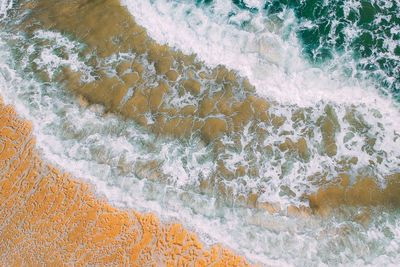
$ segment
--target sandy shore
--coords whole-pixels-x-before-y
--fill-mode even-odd
[[[32,124],[19,118],[12,106],[6,106],[0,98],[0,240],[0,265],[7,266],[64,265],[109,265],[118,266],[122,265],[143,266],[180,266],[185,265],[204,266],[213,264],[227,266],[247,266],[246,260],[219,246],[205,249],[194,234],[183,229],[181,224],[162,224],[154,214],[143,215],[131,210],[120,210],[109,205],[106,201],[95,197],[89,185],[71,178],[68,173],[63,173],[42,161],[38,152],[35,148],[35,139],[32,135]]]

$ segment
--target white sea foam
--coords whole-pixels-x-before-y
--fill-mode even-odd
[[[8,10],[10,10],[13,6],[13,0],[1,0],[0,3],[0,20],[8,16],[7,15]]]
[[[202,241],[209,245],[218,242],[247,257],[251,262],[274,266],[338,264],[390,264],[399,260],[399,254],[397,249],[400,245],[398,227],[400,220],[397,215],[383,214],[373,218],[373,223],[366,229],[356,224],[333,218],[325,221],[314,218],[300,218],[288,217],[279,214],[271,215],[267,213],[245,208],[226,206],[215,197],[198,194],[192,191],[183,190],[180,186],[194,182],[191,177],[207,176],[206,172],[212,168],[212,162],[206,159],[209,154],[206,147],[199,146],[196,142],[186,145],[178,141],[170,141],[159,139],[138,129],[134,123],[120,120],[112,116],[105,117],[88,109],[83,109],[66,90],[53,83],[40,83],[35,80],[33,73],[29,71],[29,54],[22,58],[23,64],[18,68],[11,56],[6,43],[2,42],[0,46],[0,92],[7,104],[13,104],[21,116],[33,122],[37,145],[46,161],[72,173],[73,177],[80,177],[92,182],[96,188],[96,192],[118,206],[133,208],[141,212],[156,212],[162,219],[170,221],[176,219],[183,222],[185,227],[198,233]],[[162,159],[166,161],[163,171],[174,179],[171,186],[134,175],[129,169],[137,161],[153,160]],[[33,46],[31,52],[41,56],[40,51],[61,46],[68,47],[75,42],[58,38],[52,39],[53,33],[42,32],[38,36],[50,40],[47,47]],[[232,154],[228,159],[233,162],[246,160],[246,153]],[[68,63],[77,66],[83,63],[73,56],[76,51],[72,45],[66,52],[71,54],[73,61]],[[243,147],[251,142],[251,134],[246,134],[240,142]],[[49,64],[57,62],[62,65],[67,63],[56,60],[50,55]],[[340,234],[344,226],[351,230],[349,234]],[[44,61],[39,63],[45,71],[47,63]],[[247,180],[247,186],[251,187],[252,180]],[[276,195],[278,203],[284,198]],[[377,248],[374,253],[364,253]],[[11,37],[4,34],[2,40]],[[201,166],[198,157],[203,158]],[[186,163],[182,165],[184,158]]]
[[[251,13],[247,10],[242,10],[235,6],[231,0],[214,0],[208,7],[196,6],[195,1],[184,1],[166,0],[152,1],[146,0],[142,1],[122,0],[121,4],[126,6],[134,17],[137,23],[145,27],[150,37],[161,43],[170,45],[188,54],[194,53],[209,66],[223,64],[248,78],[261,96],[277,100],[281,103],[292,103],[303,106],[311,105],[321,101],[352,104],[366,103],[378,107],[384,105],[388,107],[392,105],[391,100],[382,98],[370,84],[351,77],[344,76],[342,70],[330,71],[325,69],[313,67],[302,57],[301,52],[302,48],[293,29],[297,27],[306,27],[307,21],[298,23],[292,11],[286,10],[278,14],[278,18],[268,18],[261,12]],[[262,6],[264,1],[244,1],[250,7]],[[348,66],[348,57],[337,58],[336,66],[340,66],[342,61]]]
[[[79,177],[89,180],[96,186],[96,192],[107,197],[115,205],[132,208],[142,212],[155,212],[165,220],[181,220],[185,226],[200,234],[201,240],[209,244],[220,242],[244,255],[253,262],[274,266],[340,264],[382,265],[394,264],[400,261],[399,215],[395,213],[386,213],[376,210],[368,227],[364,228],[359,224],[332,217],[326,220],[287,217],[281,214],[271,215],[251,209],[227,206],[215,196],[202,195],[184,187],[194,188],[197,184],[199,177],[208,177],[215,166],[210,148],[204,147],[194,138],[185,143],[177,140],[163,140],[139,129],[134,123],[121,120],[112,116],[102,116],[98,108],[83,109],[65,89],[54,83],[41,83],[35,80],[31,67],[30,55],[36,55],[38,68],[53,76],[59,67],[64,66],[87,73],[90,80],[90,69],[77,55],[81,45],[55,32],[38,31],[31,40],[26,40],[21,36],[2,33],[0,49],[0,92],[7,104],[13,104],[23,117],[33,122],[38,147],[47,161]],[[324,170],[335,171],[334,158],[317,156],[318,141],[311,144],[312,156],[307,166],[298,162],[265,160],[265,156],[243,149],[252,142],[253,135],[245,129],[239,144],[225,136],[224,143],[237,145],[236,149],[228,150],[221,156],[231,168],[238,162],[243,163],[255,158],[264,179],[253,179],[247,176],[232,182],[238,192],[261,187],[267,191],[260,198],[265,201],[290,204],[297,200],[280,194],[279,186],[287,184],[298,195],[313,187],[305,178],[314,172]],[[387,108],[373,113],[371,106],[365,105],[357,108],[357,112],[362,115],[371,128],[366,133],[377,137],[376,149],[386,151],[385,163],[377,167],[377,172],[382,176],[397,170],[399,160],[395,130],[399,129],[395,110]],[[339,156],[358,156],[360,166],[366,166],[373,157],[363,151],[364,137],[356,134],[347,142],[343,141],[350,127],[346,122],[339,122],[342,130],[337,138]],[[152,181],[131,169],[136,163],[149,160],[159,160],[164,162],[160,169],[168,176],[168,184]],[[29,45],[16,63],[6,43],[9,38]],[[280,57],[264,56],[255,51],[253,56],[272,68],[280,63]],[[297,106],[274,106],[274,113],[290,118]],[[100,62],[105,70],[119,60],[135,55],[115,55]],[[310,122],[315,122],[323,112],[324,105],[313,102]],[[289,119],[283,127],[295,139],[302,134]],[[279,178],[281,164],[288,164],[292,173],[283,179]],[[274,133],[265,142],[269,144],[284,141],[285,137]],[[266,46],[262,44],[256,46],[258,50],[281,49],[272,42]],[[290,69],[286,72],[296,77],[292,82],[308,78]],[[303,65],[304,71],[323,76],[324,72],[318,69],[308,69],[308,65]],[[57,55],[57,48],[62,47],[69,56],[67,60]],[[288,77],[277,71],[275,79],[282,82]],[[344,117],[344,110],[334,105],[339,118]],[[320,133],[317,129],[314,140],[321,140]],[[318,97],[325,99],[323,92],[316,90]],[[113,68],[109,68],[107,74],[116,75]],[[249,63],[245,57],[247,51],[241,58],[244,64]],[[43,39],[48,40],[45,46],[38,45]],[[310,89],[319,89],[314,84]],[[222,7],[225,2],[217,1]],[[230,39],[235,47],[234,39]],[[214,49],[213,44],[208,47]]]
[[[161,0],[157,1],[139,1],[123,0],[121,5],[126,5],[138,24],[145,27],[150,36],[158,42],[172,46],[188,54],[194,53],[209,66],[215,66],[222,63],[248,78],[256,87],[258,94],[268,99],[274,99],[283,105],[276,110],[287,118],[291,117],[296,106],[312,107],[314,123],[323,112],[324,103],[331,103],[340,114],[339,118],[344,118],[346,110],[356,104],[356,113],[362,115],[370,128],[364,136],[357,135],[349,142],[345,140],[352,127],[344,120],[340,120],[341,130],[336,139],[338,147],[337,161],[346,156],[359,157],[355,170],[368,166],[371,161],[375,161],[376,154],[370,155],[365,152],[365,137],[375,137],[380,140],[376,142],[376,151],[384,151],[388,156],[387,161],[375,168],[379,184],[384,185],[386,175],[399,171],[399,145],[395,134],[400,128],[398,106],[391,99],[380,94],[369,79],[356,79],[357,62],[348,53],[334,55],[334,60],[325,66],[317,67],[311,66],[301,55],[301,47],[294,28],[316,27],[309,21],[297,21],[292,11],[286,10],[278,14],[278,18],[269,18],[262,12],[251,13],[247,10],[241,10],[229,0],[215,0],[208,6],[197,5],[192,1]],[[318,155],[317,151],[320,132],[317,137],[309,140],[314,148],[313,156],[309,165],[287,163],[292,174],[287,177],[289,183],[292,187],[304,188],[297,183],[303,183],[303,178],[326,169],[336,176],[335,165],[331,158]],[[361,33],[355,22],[344,29],[348,44]],[[279,168],[266,164],[264,169],[266,177],[276,177],[280,172]],[[358,10],[360,3],[355,1],[345,1],[343,11]],[[283,127],[295,134],[289,138],[296,139],[302,134],[288,121]],[[285,137],[269,136],[268,143],[283,142]],[[250,7],[261,6],[266,1],[244,1]],[[229,166],[245,158],[229,156],[231,162],[226,162]],[[276,199],[273,192],[268,190],[269,199]],[[379,110],[382,116],[374,116],[375,110]],[[388,41],[387,47],[396,47],[392,42]],[[276,179],[274,185],[282,183]],[[178,97],[175,102],[184,100]],[[345,75],[351,70],[352,75]],[[332,26],[331,33],[336,30]]]
[[[243,2],[245,3],[246,7],[251,8],[253,8],[262,9],[266,3],[266,0],[244,0]]]
[[[329,170],[328,180],[337,176],[336,162],[345,156],[354,156],[358,158],[358,162],[353,171],[357,172],[375,161],[375,154],[367,154],[364,150],[364,136],[354,135],[350,143],[344,141],[346,136],[350,131],[351,126],[342,121],[341,125],[342,129],[337,139],[338,153],[336,157],[321,156],[318,150],[321,133],[316,130],[314,139],[308,140],[310,144],[311,156],[310,162],[302,163],[294,159],[285,159],[284,154],[276,150],[280,155],[266,161],[266,155],[256,150],[252,151],[244,150],[250,141],[256,144],[257,140],[245,132],[243,138],[247,141],[235,144],[233,140],[225,140],[235,145],[232,150],[228,149],[217,157],[234,173],[236,164],[249,165],[255,161],[262,178],[245,176],[232,182],[225,181],[237,195],[246,195],[258,188],[265,192],[260,197],[261,201],[278,202],[284,207],[290,204],[300,205],[299,197],[316,191],[318,188],[309,184],[307,177]],[[77,53],[82,47],[78,42],[71,41],[57,33],[45,31],[36,31],[33,37],[38,40],[45,39],[49,41],[47,45],[38,47],[33,43],[26,50],[31,54],[37,53],[39,56],[34,59],[39,69],[47,72],[52,78],[58,67],[68,65],[72,71],[80,71],[86,74],[84,81],[92,81],[91,69],[78,59]],[[198,170],[210,170],[215,171],[216,165],[210,161],[199,167],[197,158],[192,156],[196,151],[191,150],[190,147],[171,145],[164,144],[165,148],[162,153],[157,154],[153,153],[151,158],[163,161],[162,171],[168,176],[170,182],[179,186],[189,185],[196,186],[200,175],[204,177],[209,177],[211,173]],[[369,107],[359,107],[359,114],[363,115],[370,128],[367,135],[373,135],[378,138],[375,147],[376,151],[383,151],[386,155],[383,159],[383,163],[375,167],[373,175],[377,177],[380,184],[385,185],[385,176],[398,171],[399,161],[395,131],[399,128],[397,123],[390,120],[393,115],[386,111],[379,123],[371,114]],[[269,135],[265,141],[265,145],[284,142],[287,136],[295,140],[301,135],[302,127],[295,127],[289,119],[282,127],[286,132],[292,132],[291,135],[282,136],[277,133]],[[112,66],[122,60],[133,59],[134,55],[125,54],[121,55],[114,55],[103,60],[100,64],[105,72],[111,77],[116,76],[115,70]],[[188,104],[196,105],[195,101],[189,93],[180,98],[177,94],[172,94],[170,104],[180,106]],[[276,106],[273,113],[290,118],[297,106]],[[304,126],[311,122],[315,123],[323,112],[323,105],[317,105],[313,107],[311,120],[303,122]],[[280,189],[282,185],[289,186],[296,194],[296,198],[283,195]],[[68,59],[64,59],[56,53],[56,48],[62,48],[69,54]],[[337,111],[340,118],[344,118],[344,110],[339,107]],[[104,161],[111,155],[99,155],[97,160]],[[285,166],[286,173],[282,179],[281,165]],[[263,126],[269,133],[274,131],[271,126]],[[209,152],[203,150],[203,157],[211,157]],[[30,61],[26,59],[23,67],[27,69]],[[73,126],[68,126],[66,130],[70,130]],[[148,122],[152,121],[150,113]],[[154,72],[152,68],[148,75]],[[113,157],[121,152],[116,152]]]

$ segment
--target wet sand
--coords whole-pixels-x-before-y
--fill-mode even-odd
[[[135,23],[131,15],[115,0],[51,2],[53,1],[21,2],[21,12],[27,11],[22,25],[12,29],[33,35],[35,30],[48,29],[60,32],[87,45],[81,56],[93,69],[94,81],[82,82],[83,73],[71,71],[67,66],[53,78],[40,69],[33,69],[43,81],[56,81],[75,94],[80,104],[85,108],[104,107],[104,116],[110,113],[119,116],[121,120],[133,120],[143,129],[162,138],[182,139],[201,138],[203,146],[211,146],[217,169],[211,178],[199,178],[199,185],[188,190],[223,199],[225,205],[242,206],[284,216],[328,216],[341,207],[357,207],[364,211],[348,220],[359,222],[365,227],[370,221],[369,207],[396,208],[400,203],[400,174],[394,173],[386,177],[387,185],[383,188],[377,185],[375,176],[358,173],[353,170],[358,161],[358,157],[344,157],[336,163],[339,175],[334,179],[327,179],[329,172],[316,173],[307,179],[319,188],[317,192],[299,196],[287,185],[280,188],[285,194],[302,199],[309,205],[281,207],[280,203],[269,203],[258,199],[263,189],[244,195],[236,195],[228,182],[246,175],[257,179],[260,175],[257,161],[229,169],[221,159],[231,147],[239,146],[245,129],[255,137],[245,149],[261,153],[266,160],[273,160],[276,154],[282,155],[285,160],[309,162],[313,148],[311,141],[319,138],[319,156],[335,157],[338,152],[337,139],[341,130],[340,121],[347,121],[355,133],[365,137],[365,154],[376,154],[374,137],[367,134],[368,126],[353,106],[346,109],[345,115],[339,116],[337,107],[325,104],[322,115],[315,120],[311,119],[313,111],[306,108],[287,107],[291,116],[282,116],[277,110],[282,107],[279,103],[259,97],[246,79],[222,66],[210,68],[196,59],[196,55],[187,55],[166,46],[161,46],[148,37],[145,30]],[[173,266],[187,264],[199,266],[218,265],[243,266],[247,264],[245,259],[220,246],[205,249],[195,235],[185,230],[180,224],[160,222],[155,215],[145,215],[129,210],[116,209],[94,195],[92,188],[84,182],[71,177],[42,161],[36,149],[31,124],[18,118],[12,107],[0,103],[0,211],[1,265],[40,264],[59,265],[63,263],[81,265],[129,265],[140,266],[153,264]],[[155,160],[122,167],[133,170],[138,177],[167,183],[166,175],[159,170],[160,162]],[[288,122],[299,127],[302,134],[293,139],[283,126]],[[283,142],[266,143],[269,134],[287,136]],[[108,61],[115,53],[132,53],[134,57]],[[234,143],[229,147],[221,141],[224,136],[230,137]],[[173,101],[186,97],[192,102],[181,105]],[[280,177],[284,179],[286,165],[282,164]],[[371,166],[383,160],[378,156]],[[105,69],[114,71],[112,76]]]
[[[32,124],[19,118],[13,107],[5,105],[0,98],[0,178],[0,240],[0,265],[11,266],[64,265],[141,266],[180,266],[188,264],[195,266],[247,266],[246,260],[219,246],[208,248],[204,247],[194,234],[187,231],[179,224],[160,222],[154,214],[140,214],[131,210],[122,210],[112,207],[104,200],[95,197],[90,186],[81,181],[74,179],[42,161],[38,152],[35,148],[35,139],[32,135]]]
[[[311,121],[312,109],[290,107],[293,112],[289,118],[276,113],[275,107],[281,107],[278,103],[260,98],[247,80],[222,66],[210,68],[197,60],[195,55],[187,55],[166,46],[159,45],[147,36],[145,29],[136,24],[126,9],[117,0],[99,1],[68,1],[56,2],[43,0],[36,2],[21,3],[21,9],[28,12],[21,28],[15,29],[25,31],[30,34],[39,29],[49,29],[69,35],[87,45],[82,55],[93,68],[95,80],[90,82],[82,82],[82,72],[73,72],[66,67],[55,79],[75,93],[83,106],[102,104],[105,108],[105,113],[115,113],[123,119],[131,119],[149,131],[164,137],[177,138],[190,138],[197,135],[206,145],[213,146],[215,160],[218,161],[218,167],[213,177],[200,181],[199,193],[208,194],[216,192],[229,203],[235,198],[235,204],[287,214],[327,214],[334,207],[342,205],[366,206],[373,205],[398,206],[400,198],[398,173],[385,177],[390,181],[386,189],[380,188],[372,177],[367,177],[362,174],[354,174],[353,167],[358,161],[357,157],[345,157],[337,162],[339,175],[334,181],[325,179],[329,173],[316,173],[308,179],[320,188],[319,193],[297,196],[290,187],[281,188],[282,192],[309,201],[309,207],[290,207],[284,210],[280,209],[279,203],[267,203],[258,201],[258,196],[263,193],[262,190],[243,196],[234,195],[227,182],[247,175],[256,179],[259,175],[257,163],[244,166],[235,166],[234,170],[228,168],[220,158],[229,148],[221,142],[221,136],[229,136],[238,146],[245,127],[255,136],[250,148],[264,155],[267,160],[279,153],[288,161],[308,162],[310,158],[310,141],[320,137],[318,152],[321,156],[334,157],[337,153],[336,139],[340,129],[339,119],[345,121],[353,127],[355,133],[362,135],[368,127],[353,108],[349,107],[344,116],[339,118],[333,106],[327,104],[323,109],[324,113],[315,121]],[[265,145],[266,136],[273,134],[283,136],[287,134],[283,126],[286,122],[300,125],[302,134],[295,139],[287,137],[284,142]],[[153,174],[158,163],[151,161],[134,167],[144,176]],[[113,54],[134,53],[135,58],[105,63]],[[366,153],[377,153],[374,149],[375,139],[365,133]],[[173,101],[184,96],[191,100],[191,104],[179,105]],[[281,178],[284,178],[286,165],[282,164]],[[155,178],[164,181],[163,174],[158,172]],[[115,71],[114,75],[104,72],[107,67]],[[51,79],[43,73],[43,79]]]

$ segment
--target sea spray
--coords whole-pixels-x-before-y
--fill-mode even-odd
[[[142,56],[117,54],[99,59],[100,65],[89,64],[90,57],[95,55],[85,55],[80,44],[56,32],[35,30],[32,40],[20,35],[3,35],[4,40],[21,42],[12,48],[12,54],[7,43],[3,43],[3,83],[2,93],[7,101],[17,106],[19,112],[34,122],[38,143],[47,160],[67,170],[74,165],[73,175],[90,179],[97,186],[97,190],[115,203],[141,210],[154,211],[169,219],[175,217],[200,234],[208,243],[221,242],[243,253],[256,262],[278,265],[283,264],[353,263],[376,264],[394,263],[398,259],[396,229],[398,218],[396,211],[383,211],[378,208],[371,208],[371,220],[364,229],[358,218],[365,210],[356,208],[336,212],[328,219],[287,217],[285,213],[271,215],[264,211],[242,205],[237,195],[227,199],[221,198],[219,194],[207,194],[197,191],[199,179],[209,177],[208,170],[219,167],[215,157],[231,172],[238,169],[242,163],[259,168],[256,174],[237,172],[238,178],[224,181],[240,196],[241,190],[247,193],[260,186],[266,195],[260,195],[261,201],[277,202],[281,204],[299,203],[302,192],[314,192],[320,187],[305,179],[307,171],[311,172],[329,170],[328,174],[335,178],[335,172],[342,172],[350,166],[350,173],[358,168],[377,177],[384,185],[386,175],[397,171],[396,131],[399,127],[391,122],[392,113],[364,105],[352,106],[342,109],[343,105],[318,103],[307,109],[302,109],[295,105],[271,104],[270,109],[278,118],[285,117],[286,121],[279,127],[265,125],[269,135],[257,135],[250,123],[243,126],[243,134],[235,137],[225,135],[221,138],[222,150],[215,154],[212,144],[207,146],[197,135],[186,139],[177,139],[154,135],[144,128],[131,121],[126,121],[110,113],[104,114],[104,107],[93,105],[88,109],[79,106],[73,95],[63,88],[63,82],[57,82],[57,70],[61,73],[65,67],[83,72],[78,81],[89,84],[81,77],[95,77],[99,69],[106,72],[105,76],[118,80],[131,72],[123,70],[121,77],[114,71],[121,61],[138,62],[146,66],[144,84],[157,86],[152,79],[158,70]],[[307,143],[315,139],[308,154],[292,148],[304,144],[300,137],[315,127],[313,138],[307,138]],[[196,104],[197,99],[189,94],[180,94],[177,90],[177,102],[168,102],[173,106]],[[317,127],[331,129],[335,136],[336,152],[326,150],[320,142],[331,144],[332,138]],[[375,160],[381,155],[381,165],[369,167],[370,160]],[[346,158],[344,164],[335,165],[343,154]],[[151,125],[156,123],[148,123],[154,114],[148,114],[145,123]],[[234,92],[243,99],[243,91],[238,90]],[[25,46],[31,47],[25,55]],[[257,148],[261,143],[265,151]],[[51,79],[43,84],[42,79]]]

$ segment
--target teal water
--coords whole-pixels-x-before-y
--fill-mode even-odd
[[[399,1],[379,1],[329,0],[325,1],[317,0],[279,0],[257,1],[231,0],[235,7],[229,12],[229,17],[233,17],[244,10],[250,11],[255,17],[258,13],[267,18],[281,20],[286,13],[293,12],[297,20],[297,25],[290,29],[295,32],[302,44],[302,53],[314,66],[328,65],[333,68],[343,67],[343,62],[355,61],[355,68],[347,66],[346,73],[349,77],[355,77],[359,79],[372,78],[376,83],[376,88],[386,94],[391,94],[395,99],[400,100],[400,6]],[[213,8],[214,0],[196,0],[197,5],[205,9]],[[245,28],[250,19],[241,22],[241,27]]]
[[[300,105],[306,108],[307,121],[294,123],[288,119],[281,132],[271,132],[265,144],[281,144],[287,136],[296,141],[302,134],[303,125],[314,129],[315,135],[307,139],[311,153],[309,162],[298,161],[275,149],[274,157],[260,153],[251,146],[259,143],[246,128],[237,143],[226,137],[222,139],[228,147],[218,155],[226,165],[240,163],[257,164],[261,174],[234,181],[223,178],[234,188],[246,192],[262,187],[266,190],[261,196],[264,200],[281,204],[303,204],[302,195],[319,189],[307,177],[317,172],[328,171],[333,178],[341,171],[339,162],[347,157],[358,157],[358,162],[350,171],[354,173],[363,172],[377,177],[377,181],[385,185],[385,175],[400,172],[398,109],[392,108],[390,99],[377,97],[377,91],[396,97],[396,86],[399,82],[395,75],[397,63],[391,68],[379,67],[379,57],[398,63],[397,37],[383,39],[381,49],[375,44],[370,45],[371,54],[363,54],[359,39],[368,23],[373,26],[378,16],[374,12],[374,20],[358,24],[362,17],[363,2],[357,1],[294,2],[255,0],[234,1],[230,0],[126,0],[135,20],[142,25],[157,42],[173,46],[187,53],[196,53],[208,65],[224,64],[245,74],[253,81],[258,81],[256,89],[269,99],[278,98],[277,102],[289,99],[296,104],[274,106],[276,113],[291,119]],[[53,79],[62,67],[69,66],[72,71],[81,71],[89,81],[92,67],[81,54],[84,44],[68,35],[46,29],[38,30],[30,37],[20,33],[10,33],[5,26],[0,33],[0,91],[6,103],[14,105],[20,115],[33,122],[38,146],[45,160],[93,183],[96,187],[96,192],[118,206],[132,208],[141,212],[153,212],[166,221],[179,220],[189,229],[195,231],[206,245],[221,243],[247,258],[250,262],[268,266],[365,266],[396,265],[400,260],[400,217],[398,209],[384,209],[380,207],[345,207],[326,219],[315,216],[303,218],[270,213],[250,208],[224,204],[217,195],[203,195],[192,189],[198,187],[198,177],[208,177],[217,166],[211,153],[213,147],[204,145],[195,138],[185,142],[160,138],[130,122],[103,112],[101,106],[92,105],[87,110],[80,106],[73,95]],[[337,156],[331,157],[319,153],[321,135],[318,127],[313,127],[324,114],[326,102],[336,111],[340,127],[335,140],[338,145]],[[163,161],[162,170],[171,181],[168,185],[151,179],[145,169],[135,167],[138,162],[155,159]],[[123,55],[117,53],[103,60],[105,70],[112,70],[120,61],[135,57],[135,53]],[[346,111],[351,108],[365,127],[357,133],[346,119]],[[370,222],[360,223],[355,219],[365,213],[370,215]],[[0,16],[11,5],[12,1],[1,1]],[[47,74],[51,81],[42,81],[36,74],[39,70]],[[392,23],[388,30],[395,37],[398,24]],[[281,189],[285,185],[295,192],[295,197]],[[375,139],[374,152],[367,142],[371,136]],[[378,27],[374,36],[386,33],[383,27]],[[344,15],[337,15],[333,10],[342,8]],[[373,95],[368,90],[365,84],[373,86]],[[362,64],[373,64],[375,68],[367,68]],[[289,170],[281,176],[282,166]],[[383,11],[398,16],[388,8]],[[355,15],[354,22],[346,17]],[[301,93],[306,92],[310,95],[305,98]],[[346,97],[352,101],[341,101]]]

